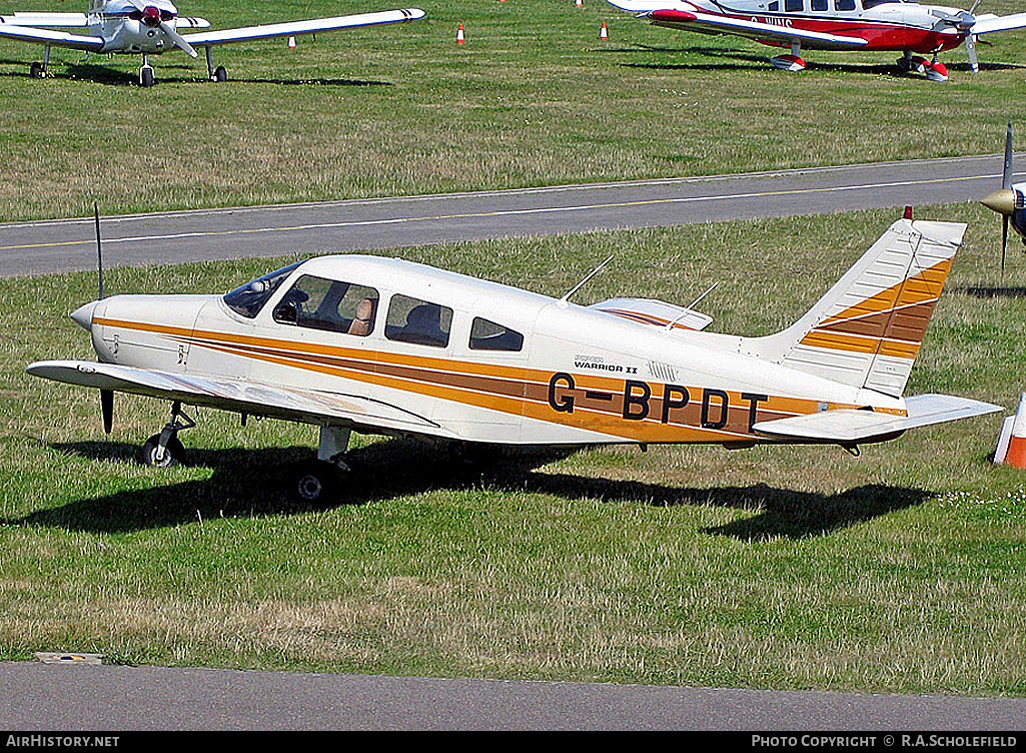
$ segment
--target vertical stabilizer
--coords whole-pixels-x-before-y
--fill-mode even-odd
[[[766,360],[852,386],[870,389],[899,398],[905,387],[927,327],[967,225],[959,223],[900,220],[896,221],[820,301],[794,325],[775,335],[745,341],[748,352]]]

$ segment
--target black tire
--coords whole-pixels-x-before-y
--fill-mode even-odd
[[[227,81],[227,75],[226,70],[223,66],[219,66],[214,70],[213,80],[216,82],[222,83]]]
[[[153,71],[151,68],[142,68],[140,71],[140,85],[145,88],[152,87],[155,83]]]
[[[172,435],[167,444],[166,452],[159,456],[159,445],[160,435],[156,434],[149,438],[142,446],[141,452],[143,464],[150,466],[164,468],[183,463],[185,458],[185,448],[177,437]]]
[[[30,76],[33,78],[44,78],[44,73],[42,63],[38,62],[32,62],[30,66]]]
[[[343,474],[337,466],[324,461],[316,460],[303,463],[296,467],[292,473],[289,482],[289,493],[291,498],[298,503],[309,505],[323,504],[335,501],[341,491]]]

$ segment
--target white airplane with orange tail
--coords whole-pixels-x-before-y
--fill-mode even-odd
[[[745,37],[769,45],[790,48],[790,53],[773,57],[770,62],[777,68],[796,71],[806,68],[800,49],[833,50],[897,51],[904,54],[897,62],[899,70],[924,74],[932,81],[948,81],[947,67],[937,59],[940,52],[957,47],[964,42],[972,71],[978,73],[977,38],[986,34],[1026,27],[1026,12],[1001,17],[991,14],[973,15],[982,0],[977,0],[969,11],[946,6],[921,5],[913,0],[607,0],[613,5],[657,26],[706,34],[729,34]],[[931,61],[920,56],[932,55]]]
[[[320,426],[319,458],[296,473],[293,492],[309,502],[323,497],[342,468],[351,432],[414,436],[464,447],[487,445],[577,446],[619,443],[718,443],[733,449],[761,443],[830,443],[854,450],[861,444],[893,439],[909,429],[994,412],[1001,408],[964,397],[902,394],[965,229],[965,224],[900,219],[797,323],[774,335],[755,338],[708,333],[709,317],[685,307],[647,299],[619,298],[581,307],[568,300],[581,284],[559,299],[398,259],[356,255],[314,257],[273,272],[223,295],[116,295],[99,298],[70,315],[90,333],[99,362],[47,361],[30,364],[29,374],[100,390],[105,430],[111,431],[114,391],[172,400],[172,421],[143,445],[144,462],[163,466],[180,460],[185,452],[176,434],[193,423],[182,410],[182,403]]]
[[[224,81],[228,78],[224,67],[213,65],[212,46],[273,37],[296,36],[364,26],[405,22],[424,17],[424,11],[417,9],[404,9],[195,33],[179,34],[182,29],[207,29],[212,24],[204,18],[179,16],[178,9],[170,0],[90,0],[88,13],[52,12],[18,12],[0,15],[0,37],[44,45],[43,61],[31,63],[31,77],[42,78],[47,75],[51,46],[108,54],[141,54],[143,62],[139,75],[140,85],[147,87],[154,85],[154,75],[148,56],[179,49],[194,58],[198,56],[195,48],[205,49],[209,80]],[[86,34],[58,31],[59,28],[85,28]]]

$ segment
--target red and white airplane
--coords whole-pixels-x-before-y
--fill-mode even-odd
[[[60,47],[107,54],[141,54],[143,61],[139,76],[140,85],[147,87],[155,83],[148,57],[178,48],[195,59],[198,55],[196,48],[205,49],[209,78],[213,81],[225,81],[227,77],[224,67],[214,67],[211,50],[214,45],[265,38],[311,34],[363,26],[398,23],[421,18],[426,14],[420,9],[404,9],[184,34],[178,32],[183,29],[208,29],[211,23],[202,18],[180,16],[174,4],[167,0],[90,0],[88,13],[58,12],[18,12],[0,15],[0,37],[44,45],[43,62],[32,62],[31,75],[35,78],[46,77],[51,47]],[[85,33],[59,32],[59,28],[85,28]]]
[[[978,73],[979,65],[976,50],[977,36],[1026,27],[1026,12],[1001,17],[991,14],[973,15],[981,0],[968,11],[944,6],[922,5],[911,0],[607,0],[614,6],[633,13],[657,26],[708,34],[730,34],[746,37],[764,44],[790,48],[790,53],[771,58],[771,63],[778,68],[794,71],[805,69],[805,62],[800,55],[801,48],[824,50],[898,51],[903,53],[897,64],[902,71],[924,73],[932,81],[947,81],[947,68],[936,58],[939,53],[965,43],[971,70]],[[933,55],[929,61],[921,55]]]

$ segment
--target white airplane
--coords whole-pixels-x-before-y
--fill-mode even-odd
[[[18,12],[0,15],[0,37],[44,45],[43,61],[31,63],[31,75],[36,78],[46,77],[51,47],[61,47],[108,54],[141,54],[143,62],[139,76],[140,85],[147,87],[155,83],[148,57],[178,48],[194,58],[198,56],[196,48],[205,49],[209,78],[213,81],[224,81],[228,78],[223,66],[214,67],[211,50],[216,45],[272,37],[295,36],[362,26],[395,23],[422,18],[425,14],[421,9],[405,9],[186,34],[179,34],[180,29],[209,29],[210,22],[201,18],[179,16],[177,8],[170,0],[90,0],[88,13]],[[56,28],[86,28],[86,34],[64,32]]]
[[[607,0],[612,4],[658,26],[707,34],[730,34],[745,37],[771,46],[790,47],[790,53],[773,57],[770,62],[777,68],[798,71],[806,68],[800,49],[835,50],[897,51],[904,53],[897,63],[901,71],[923,73],[932,81],[948,81],[948,69],[937,57],[940,52],[956,47],[964,42],[972,71],[978,73],[977,38],[990,33],[1026,27],[1026,12],[1002,17],[991,14],[973,15],[982,0],[977,0],[970,11],[945,6],[921,5],[913,0]],[[933,55],[929,61],[921,55]]]
[[[1013,183],[1012,132],[1012,125],[1010,120],[1007,126],[1001,189],[990,194],[981,201],[982,204],[1003,216],[1001,266],[1002,274],[1004,270],[1009,223],[1026,245],[1026,182]]]
[[[775,335],[751,338],[704,332],[711,318],[689,308],[648,299],[619,298],[581,307],[568,300],[597,270],[559,299],[398,259],[359,255],[321,256],[287,266],[221,295],[102,295],[75,312],[70,317],[89,332],[99,361],[42,361],[26,367],[32,375],[100,390],[104,429],[110,433],[115,391],[171,400],[172,420],[143,445],[144,462],[161,466],[180,461],[185,453],[177,433],[194,424],[182,409],[182,403],[320,426],[318,460],[302,468],[292,481],[294,494],[309,502],[321,498],[337,481],[351,433],[409,435],[471,448],[487,445],[576,446],[618,443],[718,443],[732,449],[763,443],[832,443],[856,452],[860,444],[892,439],[912,428],[991,413],[1000,407],[966,398],[940,395],[902,396],[930,318],[966,228],[965,224],[901,219],[796,323]]]

